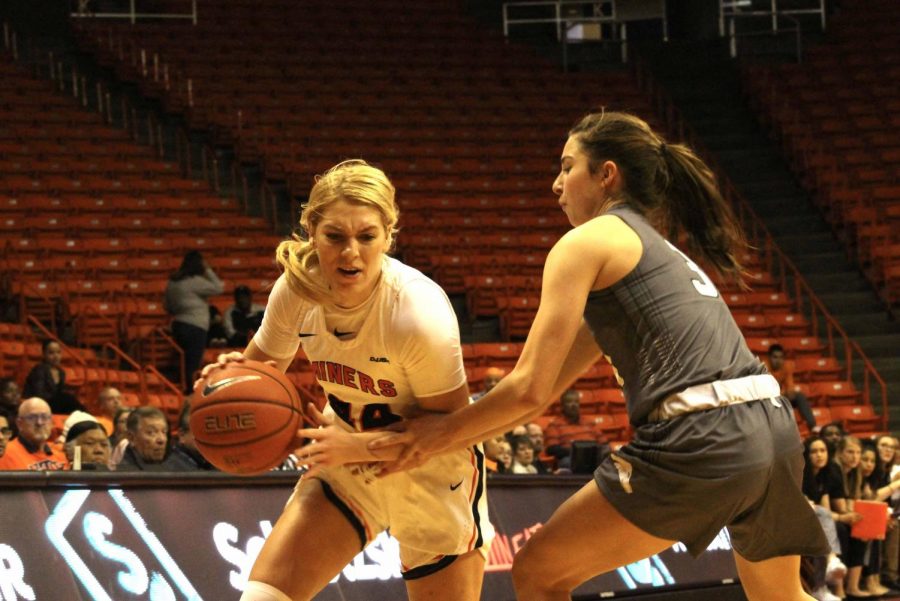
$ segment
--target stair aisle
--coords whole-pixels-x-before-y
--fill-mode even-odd
[[[889,425],[893,431],[900,427],[900,364],[896,353],[900,346],[900,325],[890,319],[869,283],[847,258],[846,252],[793,176],[775,145],[770,141],[745,103],[737,65],[727,55],[725,47],[717,41],[667,44],[664,52],[647,50],[646,55],[656,78],[667,90],[681,113],[742,194],[765,222],[776,242],[795,264],[814,291],[852,339],[857,342],[887,383],[891,412]]]

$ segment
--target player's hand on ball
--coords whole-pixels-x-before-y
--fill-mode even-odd
[[[243,353],[239,351],[233,351],[226,353],[220,353],[217,357],[215,362],[205,365],[200,372],[200,378],[194,382],[194,387],[201,381],[208,377],[214,370],[222,368],[231,363],[240,363],[247,360]],[[265,363],[274,367],[278,365],[275,361],[266,361]]]
[[[324,468],[335,467],[346,464],[372,461],[376,460],[374,454],[367,449],[365,442],[353,434],[337,426],[333,425],[333,421],[319,411],[311,402],[308,406],[308,418],[320,427],[314,428],[303,428],[297,431],[297,437],[308,439],[311,441],[296,453],[300,463],[309,466],[304,477],[312,477],[320,473]]]

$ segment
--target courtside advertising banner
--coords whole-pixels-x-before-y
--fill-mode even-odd
[[[243,485],[207,483],[200,485],[190,478],[130,484],[120,479],[114,487],[92,481],[78,485],[57,481],[50,475],[37,486],[11,486],[12,478],[6,477],[0,495],[0,601],[126,601],[239,600],[253,562],[292,491],[292,484],[283,478],[277,483],[256,481]],[[582,485],[583,481],[549,482],[530,478],[527,485],[507,478],[489,482],[489,507],[497,535],[489,553],[482,597],[486,601],[514,600],[510,571],[515,554],[548,519],[555,508]],[[727,533],[723,531],[702,557],[693,560],[681,544],[652,557],[595,578],[578,589],[576,595],[615,597],[665,589],[707,586],[733,581],[736,575]],[[400,572],[396,541],[385,532],[345,568],[316,599],[323,601],[364,601],[405,599],[405,588]],[[308,541],[312,549],[329,544],[327,540]]]

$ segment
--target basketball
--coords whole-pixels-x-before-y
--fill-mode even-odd
[[[295,388],[288,378],[277,369],[261,362],[247,360],[214,370],[195,385],[190,417],[190,427],[198,449],[209,462],[225,472],[246,475],[262,473],[280,464],[294,446],[295,434],[303,421],[302,404]]]

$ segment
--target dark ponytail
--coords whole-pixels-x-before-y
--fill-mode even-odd
[[[622,176],[625,202],[664,230],[674,242],[681,231],[685,234],[688,250],[696,256],[702,257],[719,272],[740,281],[743,270],[739,257],[746,245],[745,239],[732,210],[720,193],[712,171],[690,148],[681,144],[668,144],[639,117],[619,112],[602,112],[587,115],[570,131],[570,135],[577,137],[590,162],[592,173],[606,160],[615,162]]]

